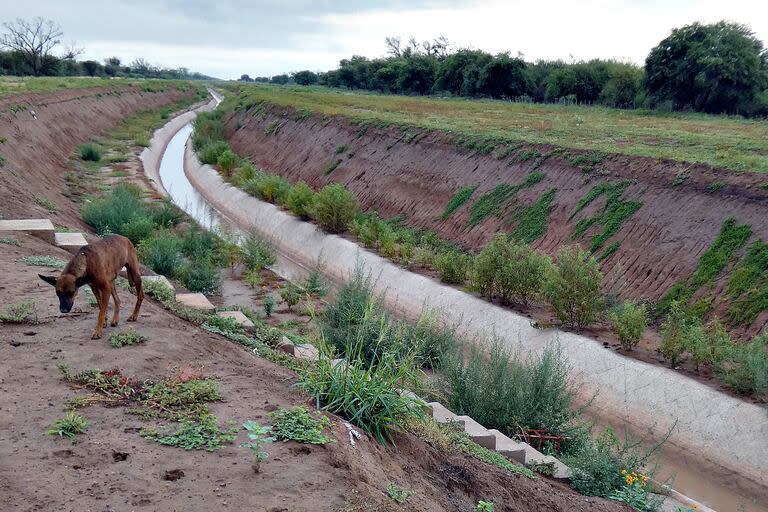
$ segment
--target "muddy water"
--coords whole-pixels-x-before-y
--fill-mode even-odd
[[[768,505],[753,496],[764,496],[765,489],[752,489],[743,486],[738,475],[731,472],[724,473],[714,468],[700,457],[667,450],[660,456],[658,480],[672,483],[675,489],[721,512],[735,512],[743,510],[750,512],[768,512]],[[172,138],[163,155],[160,166],[160,176],[163,184],[174,202],[204,226],[214,229],[235,229],[234,224],[214,208],[197,192],[184,173],[184,149],[192,130],[191,125],[187,125]],[[279,254],[276,272],[290,279],[306,275],[306,269],[284,254]],[[610,426],[618,432],[624,431],[624,426],[612,424],[612,417],[596,417],[596,423],[601,426]],[[739,508],[743,503],[746,508]]]

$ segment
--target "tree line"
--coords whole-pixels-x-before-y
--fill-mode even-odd
[[[168,68],[151,64],[143,58],[139,58],[128,64],[122,63],[118,57],[110,57],[101,62],[93,60],[77,60],[85,51],[73,43],[64,47],[60,55],[55,55],[54,51],[63,46],[61,40],[63,33],[60,26],[52,21],[40,17],[30,20],[18,19],[12,22],[3,23],[3,32],[0,36],[0,75],[27,76],[81,76],[104,77],[134,77],[172,79],[211,79],[197,72],[190,72],[186,67]]]
[[[723,21],[712,24],[694,23],[674,30],[650,51],[643,67],[625,62],[598,59],[568,63],[561,60],[526,62],[521,55],[513,56],[508,53],[493,54],[473,49],[451,49],[449,42],[443,37],[419,44],[412,38],[406,43],[395,37],[386,38],[388,57],[372,59],[357,55],[341,60],[338,68],[327,72],[317,73],[308,70],[253,79],[244,74],[240,80],[303,85],[319,85],[411,95],[430,94],[568,104],[596,104],[624,108],[647,108],[761,116],[768,116],[768,52],[747,26]]]

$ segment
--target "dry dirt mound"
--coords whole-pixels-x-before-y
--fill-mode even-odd
[[[79,144],[87,142],[95,135],[116,125],[119,121],[140,111],[168,105],[193,94],[193,90],[183,91],[169,85],[163,93],[146,91],[137,86],[127,86],[123,88],[66,89],[54,93],[14,95],[0,100],[0,184],[0,214],[7,218],[25,218],[50,217],[58,224],[82,224],[79,219],[78,209],[65,197],[67,162]],[[43,204],[47,199],[59,211],[53,214]]]
[[[714,241],[727,217],[751,226],[752,235],[735,255],[739,258],[754,239],[768,240],[768,178],[758,173],[739,173],[692,164],[530,145],[502,148],[490,153],[472,152],[449,143],[446,134],[413,132],[398,129],[362,128],[339,118],[323,119],[301,115],[282,109],[259,106],[252,111],[237,113],[228,120],[228,137],[235,151],[268,170],[318,187],[333,181],[342,182],[356,194],[364,208],[378,211],[384,218],[402,215],[409,225],[435,230],[444,237],[478,250],[499,230],[510,232],[519,226],[527,209],[536,203],[550,211],[544,217],[543,232],[532,245],[552,255],[560,245],[577,240],[589,248],[595,236],[604,232],[624,207],[631,213],[595,250],[595,256],[604,256],[605,292],[625,298],[659,299],[676,283],[689,277],[696,269],[701,256]],[[469,222],[471,205],[500,185],[519,185],[535,174],[529,186],[513,193],[500,209],[474,225]],[[705,297],[713,300],[713,312],[724,317],[729,301],[722,278]],[[445,220],[442,216],[451,198],[464,188],[477,187],[470,200]],[[763,311],[743,334],[752,335],[768,323],[768,312]]]
[[[252,472],[249,451],[238,446],[244,439],[242,431],[235,443],[212,453],[167,447],[142,439],[137,432],[146,424],[137,416],[125,414],[124,408],[93,405],[80,410],[93,425],[74,445],[66,439],[42,435],[54,419],[63,417],[63,405],[77,393],[61,380],[57,365],[65,362],[75,369],[120,367],[123,373],[144,379],[163,375],[168,365],[202,364],[207,374],[217,376],[224,401],[211,407],[220,420],[268,422],[268,411],[308,402],[306,397],[293,386],[296,374],[257,357],[225,339],[181,320],[148,300],[135,327],[149,339],[144,345],[112,349],[106,338],[116,328],[108,328],[102,341],[88,339],[96,315],[79,296],[76,303],[86,314],[58,317],[56,295],[35,275],[42,270],[17,261],[21,256],[45,254],[67,259],[67,254],[31,236],[17,236],[21,246],[6,245],[0,253],[0,303],[3,307],[26,298],[35,301],[40,323],[36,325],[0,325],[0,441],[0,498],[4,510],[189,510],[256,510],[273,511],[370,510],[468,511],[480,499],[495,501],[498,511],[607,511],[630,510],[621,504],[579,496],[565,486],[544,479],[530,480],[461,456],[447,456],[412,435],[397,435],[396,446],[384,446],[364,437],[354,449],[348,444],[342,420],[336,418],[333,433],[336,442],[323,448],[282,442],[267,446],[271,455],[258,476]],[[416,493],[405,506],[395,505],[382,493],[390,481]],[[133,305],[133,296],[120,289],[123,305]]]

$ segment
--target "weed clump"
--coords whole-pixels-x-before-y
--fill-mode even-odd
[[[628,351],[638,344],[641,337],[647,326],[647,319],[648,315],[646,306],[632,301],[626,301],[612,310],[609,315],[614,334],[618,337],[623,349]]]
[[[68,411],[64,418],[55,420],[52,427],[46,431],[46,435],[56,435],[74,440],[76,435],[84,433],[89,426],[89,422],[82,416],[71,411]]]
[[[461,189],[457,192],[454,195],[447,204],[445,210],[441,216],[442,220],[447,220],[454,212],[460,208],[470,199],[477,187],[478,186],[469,186]]]
[[[232,443],[236,438],[237,428],[226,428],[219,426],[216,416],[208,414],[196,420],[183,420],[179,424],[157,428],[144,429],[141,433],[142,437],[164,445],[178,447],[187,450],[205,449],[212,452],[226,444]]]
[[[276,258],[274,246],[267,240],[259,235],[255,232],[251,232],[243,241],[241,246],[243,263],[249,271],[259,271],[275,264]]]
[[[125,331],[112,333],[109,339],[110,345],[115,348],[120,348],[126,346],[141,344],[145,343],[148,338],[144,335],[131,329]]]
[[[33,300],[27,300],[22,302],[8,305],[0,314],[0,320],[4,323],[14,323],[18,324],[25,323],[35,324],[38,320],[35,303]]]
[[[334,442],[332,438],[323,434],[323,430],[330,427],[331,423],[328,417],[319,414],[317,419],[313,417],[306,406],[300,406],[290,409],[280,409],[270,414],[273,420],[272,433],[279,441],[295,441],[300,443],[322,445]]]
[[[16,261],[32,266],[38,266],[49,267],[57,269],[63,269],[67,263],[65,261],[54,257],[48,256],[23,256]]]
[[[311,210],[311,217],[322,227],[328,231],[334,233],[339,233],[345,231],[359,212],[359,205],[357,200],[354,195],[341,184],[335,183],[324,187],[317,193],[314,204]]]
[[[295,215],[302,219],[309,219],[315,200],[315,192],[304,181],[300,181],[292,186],[286,197],[285,202],[288,209]]]
[[[447,251],[438,254],[434,261],[434,265],[439,274],[441,281],[451,284],[455,284],[459,285],[465,283],[471,263],[471,258],[466,254],[456,251]]]
[[[390,482],[387,487],[386,492],[387,496],[393,501],[399,504],[403,504],[407,502],[413,495],[413,491],[401,488],[394,483]]]
[[[101,148],[95,144],[90,143],[86,144],[83,144],[78,147],[78,151],[81,159],[87,161],[99,162],[102,157]]]

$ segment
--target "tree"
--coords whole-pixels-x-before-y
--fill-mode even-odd
[[[645,62],[646,72],[645,87],[650,98],[659,103],[669,102],[673,109],[690,109],[713,113],[747,113],[756,97],[768,82],[768,56],[762,44],[745,25],[721,21],[714,24],[704,25],[696,23],[675,29],[650,52]]]
[[[299,85],[315,85],[318,81],[318,75],[312,71],[306,70],[295,72],[292,75],[293,80]]]
[[[12,51],[19,52],[31,68],[34,75],[39,76],[43,69],[45,62],[49,57],[51,52],[60,42],[60,38],[63,34],[60,26],[52,21],[38,17],[30,21],[18,18],[15,22],[4,22],[5,33],[0,36],[0,45]]]
[[[480,93],[496,98],[522,96],[530,93],[532,88],[526,72],[526,64],[522,59],[510,57],[508,53],[501,53],[484,66],[478,77],[478,89]]]
[[[101,74],[102,67],[100,63],[96,61],[90,60],[82,62],[83,69],[88,76],[96,76]]]
[[[272,77],[271,76],[270,82],[273,83],[281,85],[287,84],[290,80],[290,78],[288,74],[283,73],[283,74],[276,75]]]
[[[398,58],[402,56],[402,42],[400,37],[385,37],[385,44],[387,48],[387,53],[393,57]]]
[[[254,80],[247,74],[243,74],[238,80],[240,81],[247,82],[251,82]]]

